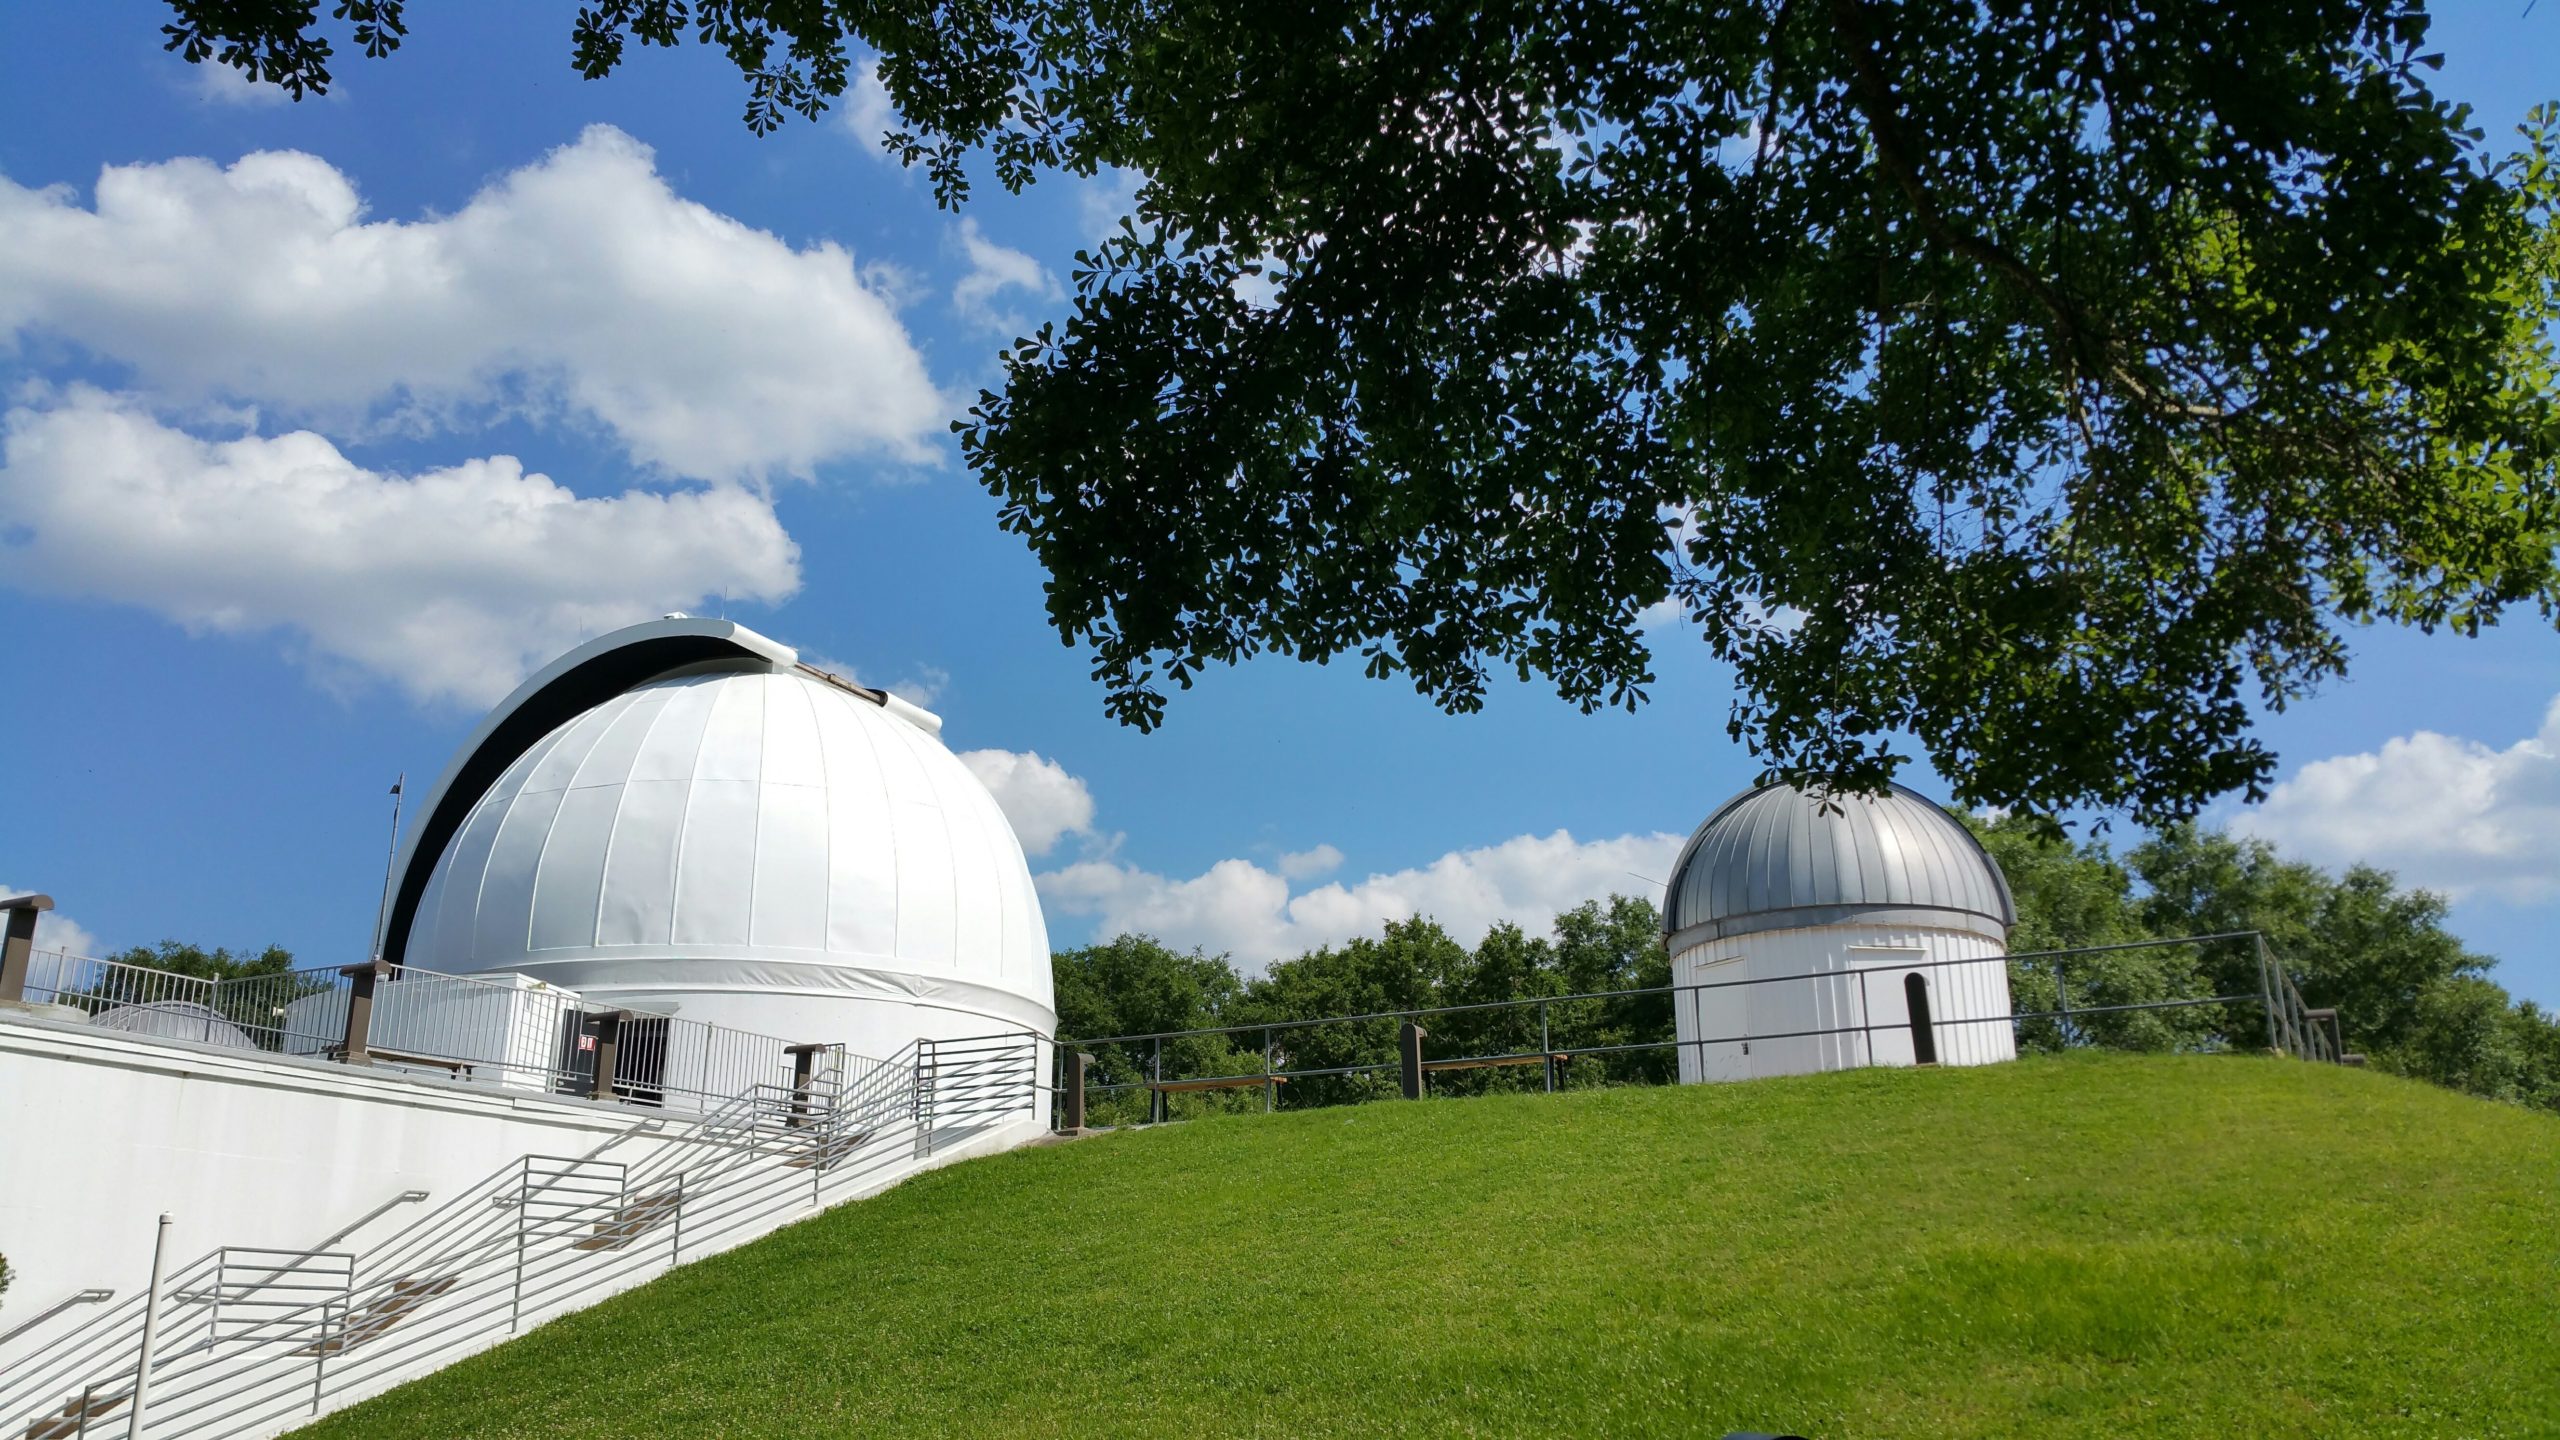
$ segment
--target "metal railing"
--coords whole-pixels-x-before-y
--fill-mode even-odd
[[[782,1039],[646,1010],[595,1007],[574,994],[516,975],[459,975],[394,965],[305,969],[216,980],[53,951],[32,955],[24,998],[76,1009],[93,1025],[139,1037],[356,1063],[547,1093],[583,1096],[695,1115],[750,1087],[786,1080],[795,1073],[794,1046]]]
[[[216,1439],[263,1433],[346,1404],[804,1213],[981,1131],[1037,1112],[1043,1039],[1017,1034],[916,1046],[887,1060],[819,1050],[804,1080],[754,1083],[691,1116],[642,1118],[581,1155],[523,1155],[369,1246],[342,1243],[372,1220],[419,1195],[405,1191],[306,1251],[219,1247],[168,1278],[149,1364],[152,1434]],[[0,1430],[48,1439],[121,1432],[140,1373],[144,1299],[138,1296],[78,1326],[0,1372]]]
[[[1458,1048],[1419,1058],[1420,1068],[1445,1085],[1502,1088],[1494,1074],[1534,1074],[1531,1088],[1733,1077],[1752,1072],[1732,1063],[1754,1046],[1807,1050],[1829,1043],[1834,1053],[1806,1069],[1917,1062],[1910,1016],[1899,1003],[1878,1004],[1877,977],[1997,965],[2050,1001],[1993,1013],[1929,1013],[1930,1044],[1989,1030],[2005,1031],[2010,1050],[2102,1048],[2245,1049],[2234,1014],[2263,1015],[2268,1049],[2306,1061],[2346,1061],[2334,1012],[2310,1009],[2258,931],[2242,931],[2001,956],[1893,960],[1861,967],[1090,1038],[1058,1038],[1059,1093],[1080,1077],[1085,1098],[1145,1095],[1144,1120],[1170,1120],[1178,1095],[1219,1108],[1277,1109],[1293,1097],[1318,1105],[1388,1097],[1404,1088],[1382,1083],[1407,1067],[1396,1051],[1400,1025],[1446,1021]],[[2160,977],[2113,966],[2138,952],[2243,943],[2254,950],[2256,993],[2156,994]],[[1820,992],[1808,1013],[1848,1017],[1828,1023],[1713,1028],[1733,1006],[1712,1005],[1776,985]],[[1092,1071],[1068,1063],[1078,1052],[1092,1052]]]
[[[31,955],[24,996],[31,1003],[58,1005],[80,1010],[94,1022],[109,1011],[143,1008],[162,1016],[219,1017],[213,1005],[215,981],[113,960],[98,959],[61,952],[37,950]],[[134,1033],[159,1034],[163,1031],[137,1025]]]

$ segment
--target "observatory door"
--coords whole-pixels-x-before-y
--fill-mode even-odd
[[[627,1014],[617,1032],[614,1093],[619,1098],[636,1104],[662,1105],[671,1025],[667,1017]],[[563,1016],[560,1044],[561,1061],[555,1068],[557,1091],[584,1096],[593,1093],[601,1016],[612,1013],[571,1009]]]
[[[1904,984],[1915,1065],[1935,1065],[1937,1058],[1927,977],[1917,972],[1906,974]]]

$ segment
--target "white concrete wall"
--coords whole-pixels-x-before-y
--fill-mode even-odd
[[[1919,974],[1928,986],[1938,1064],[1979,1064],[2011,1059],[2016,1054],[2010,1007],[2004,950],[1994,941],[1970,933],[1922,928],[1841,926],[1772,931],[1706,942],[1672,957],[1674,984],[1703,987],[1676,996],[1680,1076],[1684,1083],[1915,1063],[1904,977]]]
[[[377,1073],[322,1061],[124,1037],[108,1031],[0,1016],[0,1248],[18,1275],[0,1308],[0,1331],[81,1287],[110,1286],[127,1293],[145,1283],[157,1215],[172,1214],[171,1255],[193,1256],[223,1245],[309,1246],[406,1189],[450,1192],[527,1153],[580,1155],[631,1128],[637,1117],[621,1107],[484,1086]]]
[[[519,1090],[354,1068],[318,1060],[144,1039],[0,1010],[0,1248],[18,1274],[0,1309],[1,1333],[85,1287],[112,1287],[124,1308],[145,1290],[158,1215],[173,1216],[167,1259],[172,1272],[225,1245],[305,1250],[407,1189],[430,1191],[425,1203],[398,1206],[331,1248],[362,1254],[400,1243],[404,1227],[430,1224],[440,1205],[485,1212],[472,1193],[528,1155],[601,1156],[634,1172],[682,1167],[696,1176],[736,1165],[721,1139],[680,1117]],[[705,1188],[706,1212],[666,1238],[683,1246],[605,1258],[587,1275],[573,1251],[557,1262],[572,1266],[522,1322],[577,1308],[823,1208],[877,1191],[925,1168],[1035,1140],[1046,1128],[1019,1108],[939,1115],[933,1135],[918,1133],[902,1086],[912,1067],[902,1058],[862,1083],[887,1098],[861,1121],[874,1138],[838,1168],[815,1172],[764,1159],[729,1186],[733,1200]],[[505,1339],[504,1325],[360,1352],[330,1371],[325,1409],[333,1409]],[[83,1306],[0,1348],[0,1393],[29,1388],[51,1342],[102,1313]],[[275,1403],[211,1428],[179,1427],[170,1436],[269,1434],[291,1426],[311,1381],[286,1377]],[[215,1354],[172,1363],[171,1395],[211,1383],[186,1367],[240,1361]],[[30,1416],[12,1413],[0,1425],[22,1426]]]

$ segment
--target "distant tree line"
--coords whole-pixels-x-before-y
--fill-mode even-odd
[[[2310,1005],[2337,1007],[2347,1046],[2377,1067],[2499,1100],[2560,1111],[2560,1022],[2532,1001],[2517,1001],[2487,976],[2495,960],[2468,949],[2445,928],[2446,901],[2366,865],[2336,875],[2280,856],[2268,844],[2190,825],[2152,831],[2121,854],[2099,839],[2074,840],[2026,819],[2006,818],[1974,824],[2017,895],[2012,955],[2227,932],[2262,931]],[[1270,1069],[1353,1071],[1290,1081],[1277,1102],[1291,1109],[1393,1094],[1396,1022],[1387,1018],[1291,1029],[1289,1021],[1659,987],[1670,981],[1653,903],[1619,895],[1566,911],[1543,937],[1503,923],[1470,949],[1426,917],[1387,923],[1380,935],[1312,949],[1248,979],[1227,956],[1173,949],[1143,935],[1124,935],[1053,956],[1061,1036],[1078,1039],[1245,1026],[1244,1033],[1081,1047],[1096,1055],[1091,1112],[1098,1124],[1144,1117],[1147,1079],[1256,1075]],[[2072,1022],[2026,1021],[2020,1040],[2029,1051],[2083,1044],[2150,1050],[2259,1047],[2265,1043],[2254,942],[2242,940],[2011,962],[2012,1000],[2020,1013],[2073,1007]],[[1448,1014],[1426,1020],[1428,1055],[1448,1057],[1637,1045],[1674,1038],[1669,996],[1654,994]],[[1558,1068],[1558,1084],[1574,1087],[1671,1079],[1675,1060],[1666,1048],[1581,1057]],[[1438,1073],[1437,1094],[1542,1088],[1541,1065]],[[1180,1115],[1263,1108],[1261,1089],[1185,1093],[1168,1101]],[[2240,1003],[2126,1013],[2094,1007],[2219,996],[2251,997]]]

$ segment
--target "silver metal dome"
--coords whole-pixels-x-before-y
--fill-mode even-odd
[[[1713,811],[1684,848],[1666,887],[1663,924],[1674,953],[1707,940],[1772,930],[1850,923],[1927,926],[1976,933],[2003,943],[2016,918],[2013,898],[2000,868],[1960,821],[1929,799],[1898,785],[1879,796],[1837,795],[1828,803],[1790,786],[1765,786],[1738,794]]]

